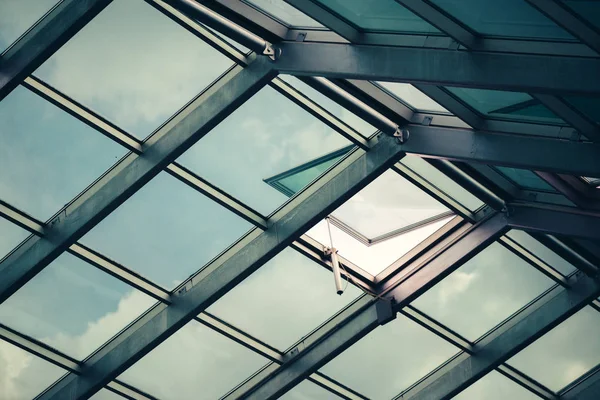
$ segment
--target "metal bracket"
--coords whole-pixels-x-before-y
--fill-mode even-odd
[[[381,298],[376,304],[376,309],[378,321],[380,325],[384,325],[391,321],[395,319],[397,314],[393,307],[393,298],[392,300]]]
[[[393,133],[393,137],[396,137],[399,143],[401,144],[405,143],[408,139],[410,135],[410,132],[406,129],[398,127],[397,127],[396,131]]]
[[[281,48],[276,47],[272,44],[268,42],[266,42],[266,44],[262,54],[268,57],[273,61],[276,61],[280,56],[282,52]]]

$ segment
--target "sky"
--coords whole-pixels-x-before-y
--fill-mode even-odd
[[[34,73],[34,74],[142,140],[232,65],[231,61],[140,0],[116,0]],[[250,224],[163,171],[81,239],[83,243],[170,291],[252,228]],[[126,154],[125,149],[21,86],[0,103],[0,199],[44,222]],[[348,145],[349,141],[267,86],[180,157],[181,164],[266,216],[288,199],[262,180]],[[81,361],[154,304],[155,300],[71,255],[64,253],[0,307],[0,322]],[[358,297],[361,291],[350,285],[342,296],[335,295],[331,274],[294,250],[286,249],[209,308],[209,312],[282,351]],[[550,286],[549,280],[496,243],[464,265],[413,305],[473,340]],[[119,378],[161,398],[217,398],[268,362],[264,358],[193,320]],[[392,397],[459,350],[403,316],[396,320],[379,328],[321,369],[333,378],[375,399]],[[387,172],[333,213],[340,219],[371,237],[447,210],[394,172]],[[533,361],[543,356],[514,356],[514,365],[551,384],[563,385],[600,360],[600,349],[594,344],[580,353],[564,340],[565,334],[583,338],[587,329],[597,329],[598,316],[586,308],[526,350],[546,354],[545,348],[560,347],[555,367]],[[31,399],[65,372],[61,369],[6,342],[0,340],[0,399],[14,400]],[[448,222],[444,220],[368,248],[332,226],[333,241],[340,253],[374,276]],[[6,47],[53,5],[53,1],[0,0],[0,5],[10,13],[0,13],[0,50]],[[527,393],[495,372],[465,391],[459,399],[506,398],[506,393],[526,399]],[[294,78],[283,77],[366,137],[375,129]],[[406,163],[474,210],[482,203],[409,156]],[[0,217],[0,258],[29,235],[26,231]],[[332,395],[314,384],[304,381],[283,398],[290,400],[331,399]],[[517,238],[563,272],[573,269],[534,240],[523,235]],[[326,226],[321,221],[308,234],[329,246]],[[108,400],[116,396],[102,390],[93,399]]]

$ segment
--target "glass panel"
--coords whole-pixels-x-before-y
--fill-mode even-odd
[[[491,0],[431,0],[438,6],[480,34],[492,36],[535,38],[574,39],[572,36],[523,0],[505,0],[501,1]]]
[[[538,190],[556,192],[554,188],[545,181],[530,170],[520,169],[508,167],[494,166],[495,169],[512,181],[518,186],[525,189]]]
[[[374,244],[367,246],[355,238],[338,228],[332,224],[330,228],[334,246],[338,250],[339,254],[374,276],[378,274],[445,225],[452,218],[448,218],[422,227]],[[321,221],[308,231],[307,235],[324,245],[330,247],[330,242],[327,225],[326,221]]]
[[[579,96],[568,96],[564,98],[564,99],[578,110],[588,117],[588,118],[597,123],[600,123],[600,98],[596,98]],[[598,4],[600,5],[600,1]]]
[[[376,31],[411,32],[426,33],[440,33],[437,29],[393,0],[315,0],[363,30]]]
[[[255,6],[266,14],[273,17],[286,25],[296,27],[319,28],[324,28],[324,26],[287,3],[283,0],[243,0]]]
[[[553,281],[500,244],[494,243],[459,268],[412,303],[414,307],[449,327],[469,340],[474,341],[553,285]]]
[[[514,240],[527,250],[546,263],[564,275],[567,276],[576,271],[576,268],[571,264],[525,232],[517,230],[512,230],[506,235]]]
[[[251,228],[250,224],[175,178],[162,172],[82,238],[82,242],[138,272],[168,289],[172,289],[202,267]]]
[[[377,328],[372,332],[323,367],[321,371],[329,376],[371,398],[381,399],[393,397],[441,364],[457,352],[456,348],[426,329],[399,314],[396,320]]]
[[[389,82],[377,81],[376,83],[385,89],[411,107],[416,110],[421,111],[443,112],[447,113],[450,112],[429,97],[410,84],[404,83]]]
[[[591,307],[586,307],[580,311],[542,337],[509,360],[509,364],[543,384],[552,390],[558,391],[600,363],[600,343],[597,334],[600,330],[600,313]]]
[[[267,215],[289,198],[264,181],[265,179],[350,145],[349,141],[271,88],[266,86],[179,158],[180,163],[265,215]]]
[[[329,98],[294,76],[288,75],[279,75],[279,78],[290,85],[325,109],[330,113],[364,136],[369,137],[373,135],[377,130],[377,129],[339,104]]]
[[[125,149],[93,129],[23,87],[16,87],[0,104],[0,168],[0,195],[1,199],[43,221],[49,218],[84,189],[126,153]]]
[[[582,18],[586,20],[593,25],[598,29],[600,29],[600,2],[597,0],[563,0],[563,2],[576,12]]]
[[[470,106],[485,116],[517,120],[546,123],[564,123],[561,119],[526,93],[498,91],[482,89],[451,87],[446,87],[446,89]]]
[[[313,383],[307,380],[304,380],[299,384],[278,399],[283,400],[330,400],[341,399],[341,398]]]
[[[102,389],[89,399],[92,400],[124,400],[125,398],[111,391],[106,389]]]
[[[479,199],[472,194],[419,156],[411,155],[406,155],[400,162],[405,165],[425,179],[434,185],[440,190],[450,196],[469,210],[474,211],[483,206],[484,202]]]
[[[123,373],[119,379],[161,399],[218,399],[265,364],[268,360],[196,321],[192,321],[179,330],[147,355]]]
[[[332,273],[291,248],[287,248],[219,300],[209,308],[208,312],[230,323],[234,326],[283,351],[314,329],[361,294],[361,290],[349,285],[342,296],[336,294]]]
[[[503,400],[507,399],[516,400],[539,400],[540,398],[512,381],[496,371],[492,371],[477,381],[455,397],[452,400]]]
[[[39,340],[77,359],[82,360],[154,304],[155,300],[70,254],[64,253],[0,306],[0,322],[14,329]]]
[[[30,235],[29,232],[10,222],[0,217],[0,261],[13,249]]]
[[[57,0],[1,0],[2,11],[0,14],[0,54],[10,45],[15,41],[42,17],[48,11],[57,3]]]
[[[78,101],[108,118],[112,122],[139,138],[144,138],[175,112],[218,77],[232,64],[230,60],[142,0],[115,0],[109,5],[35,72],[39,77]]]
[[[59,378],[66,373],[66,371],[5,341],[0,340],[0,399],[10,400],[33,399]]]
[[[333,216],[337,218],[364,236],[370,239],[420,223],[450,212],[446,207],[392,170],[388,170],[333,212]]]

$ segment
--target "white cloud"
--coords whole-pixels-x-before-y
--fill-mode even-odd
[[[441,289],[438,294],[440,303],[442,306],[446,304],[456,296],[459,295],[467,290],[477,277],[477,273],[475,272],[467,273],[460,270],[457,270],[449,276],[446,279],[445,285]]]

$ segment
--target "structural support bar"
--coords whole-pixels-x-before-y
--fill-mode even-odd
[[[113,0],[63,0],[35,26],[14,44],[0,60],[0,102],[29,75],[109,4]]]
[[[600,293],[600,283],[580,273],[570,279],[571,288],[567,289],[557,286],[496,330],[477,344],[477,349],[474,355],[462,354],[397,398],[404,400],[450,399],[534,341],[582,308]]]
[[[162,170],[267,83],[274,75],[271,62],[266,57],[258,57],[247,68],[235,67],[225,76],[191,103],[146,142],[144,152],[140,155],[131,153],[67,207],[49,223],[46,238],[32,237],[0,264],[0,303],[5,300],[86,233]]]
[[[500,54],[417,48],[357,45],[329,43],[285,42],[281,46],[284,57],[276,67],[282,73],[319,76],[330,78],[395,81],[469,87],[537,93],[549,93],[596,94],[600,93],[600,59],[534,55]]]
[[[60,381],[41,398],[45,399],[83,399],[88,398],[163,341],[283,249],[305,231],[327,215],[399,160],[403,154],[395,138],[381,135],[374,146],[367,152],[356,151],[324,177],[271,218],[269,228],[244,245],[222,256],[204,269],[202,273],[190,281],[172,299],[172,306],[158,306],[128,328],[88,360],[85,372],[81,376],[69,375]]]

